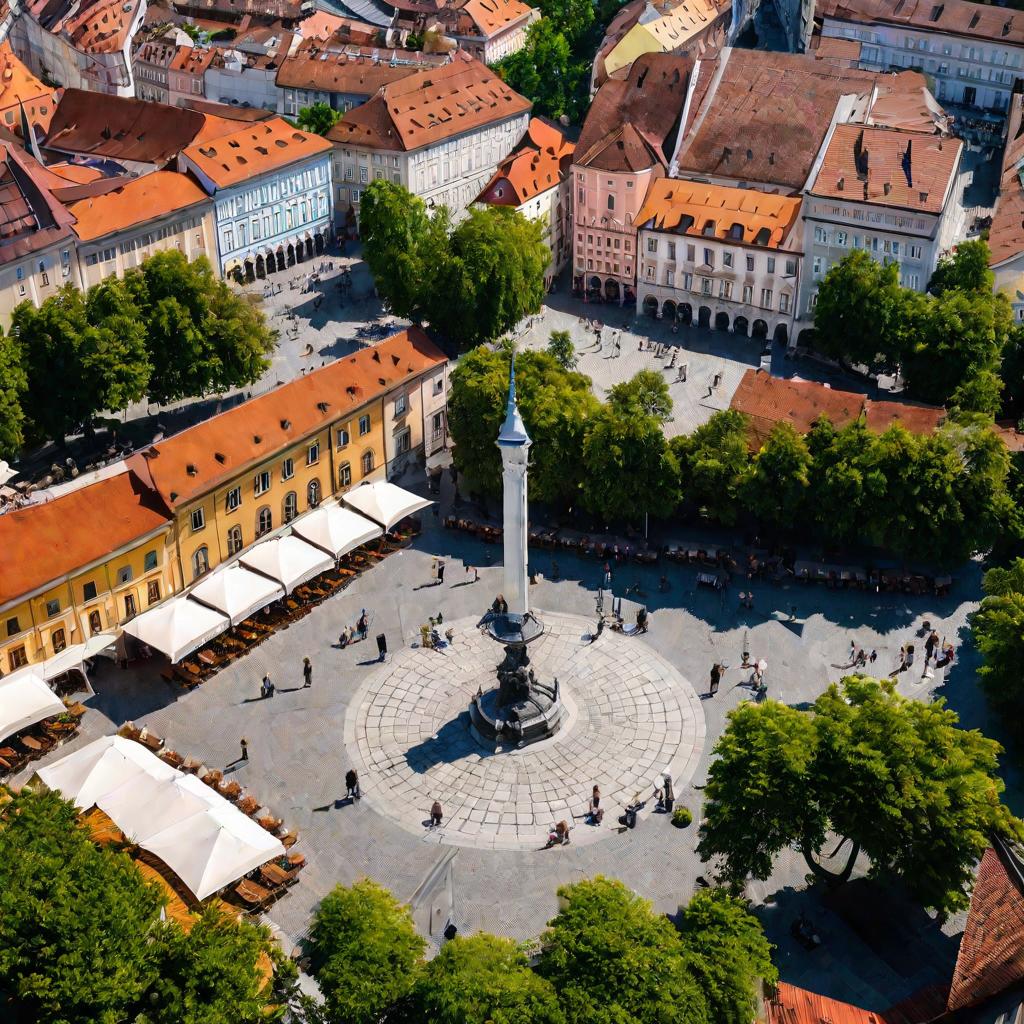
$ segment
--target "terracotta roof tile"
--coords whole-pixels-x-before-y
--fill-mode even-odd
[[[213,141],[194,145],[184,150],[183,156],[218,187],[223,188],[331,149],[330,143],[320,136],[294,128],[281,118],[272,119],[243,127]]]
[[[75,232],[83,242],[103,237],[131,226],[156,220],[168,214],[209,200],[207,194],[187,175],[165,170],[161,170],[131,180],[122,187],[104,194],[70,203],[67,207],[76,219]]]
[[[156,498],[132,472],[125,472],[80,488],[48,502],[9,512],[0,517],[0,549],[6,553],[0,561],[0,604],[11,601],[107,556],[111,552],[143,537],[167,523],[168,517]]]
[[[957,175],[962,147],[960,140],[898,130],[853,124],[837,125],[828,144],[818,174],[808,190],[813,195],[854,200],[877,205],[937,214],[941,212],[948,192]]]
[[[387,150],[409,151],[437,143],[453,136],[525,113],[530,109],[530,102],[510,88],[489,68],[460,50],[450,63],[427,74],[410,76],[385,86],[369,101],[351,111],[329,131],[328,138],[336,144],[347,144]]]
[[[868,24],[887,23],[910,26],[944,35],[972,36],[1018,45],[1024,42],[1024,13],[1010,9],[973,3],[962,0],[819,0],[814,15]]]
[[[1020,866],[1012,864],[1009,854],[989,848],[982,857],[973,891],[967,920],[962,937],[948,1002],[948,1010],[955,1011],[979,1003],[1024,980],[1024,897],[1021,890]]]
[[[634,220],[635,225],[695,236],[710,236],[722,239],[728,238],[776,249],[784,243],[800,211],[801,199],[735,187],[701,184],[672,178],[660,178],[651,183],[643,206]]]
[[[233,22],[245,16],[267,20],[277,20],[287,24],[300,21],[303,13],[301,0],[188,0],[180,5],[200,14],[209,13],[228,15]]]
[[[131,463],[173,510],[242,472],[246,468],[299,441],[363,405],[401,381],[445,361],[445,357],[419,328],[411,327],[397,335],[297,379],[152,446],[131,458]]]
[[[520,206],[530,199],[558,185],[568,174],[574,148],[558,128],[537,117],[531,119],[527,131],[516,150],[500,164],[491,179],[479,195],[477,201],[494,205]]]
[[[449,58],[445,55],[428,55],[412,51],[383,49],[361,46],[346,46],[342,48],[327,48],[315,43],[304,45],[293,55],[284,60],[276,75],[277,87],[371,96],[385,85],[446,64]]]
[[[764,1007],[766,1024],[837,1024],[887,1024],[882,1014],[865,1010],[857,1006],[799,988],[784,982],[780,982],[773,996],[765,1001]]]
[[[30,124],[45,133],[48,128],[59,98],[59,91],[47,86],[34,76],[14,53],[9,42],[5,40],[0,47],[0,125],[21,136],[21,105],[23,105]]]
[[[509,26],[530,16],[534,9],[520,0],[466,0],[458,4],[475,26],[479,35],[486,39],[493,37]]]
[[[137,12],[137,6],[140,0],[94,0],[94,2],[68,8],[74,12],[59,25],[78,49],[94,53],[116,53],[123,49]]]
[[[381,29],[377,26],[340,16],[328,11],[318,9],[302,20],[298,30],[304,39],[326,41],[334,39],[361,44],[372,44],[381,34]]]
[[[995,265],[1024,252],[1024,181],[1021,176],[1024,171],[1024,98],[1018,93],[1012,97],[1008,119],[1007,140],[1004,152],[1000,190],[989,234],[990,264]]]
[[[835,37],[821,37],[817,47],[812,52],[817,59],[835,59],[855,62],[849,66],[854,66],[860,57],[862,45],[860,41]]]
[[[217,50],[213,47],[188,46],[182,45],[177,47],[175,54],[169,66],[171,70],[196,75],[202,75],[210,67]]]

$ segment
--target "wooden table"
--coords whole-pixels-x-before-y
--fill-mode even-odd
[[[206,650],[202,650],[196,655],[198,660],[209,667],[214,667],[218,664],[218,660],[212,651]]]
[[[19,742],[27,749],[34,752],[41,753],[48,748],[38,740],[30,736],[23,736]]]
[[[286,870],[281,867],[277,862],[271,862],[260,867],[260,873],[264,880],[272,886],[285,886],[297,880],[298,874],[298,869]]]

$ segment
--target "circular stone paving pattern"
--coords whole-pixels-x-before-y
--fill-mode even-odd
[[[614,833],[619,815],[638,792],[651,808],[654,782],[667,767],[678,791],[691,779],[706,736],[703,712],[691,685],[643,640],[607,631],[594,643],[589,643],[591,623],[581,617],[540,613],[547,632],[528,648],[537,677],[546,681],[557,675],[568,715],[558,735],[525,748],[494,751],[476,742],[469,731],[468,705],[475,692],[496,685],[495,669],[503,654],[501,646],[479,631],[474,618],[444,624],[455,629],[454,643],[440,652],[406,647],[370,676],[351,702],[345,721],[345,744],[359,774],[363,799],[378,812],[430,841],[500,850],[540,848],[557,821],[570,820],[573,844],[591,843]],[[600,785],[605,816],[603,826],[589,827],[582,820],[593,784]],[[445,817],[440,829],[426,828],[433,800],[441,800]]]

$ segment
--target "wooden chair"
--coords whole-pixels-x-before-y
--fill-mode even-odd
[[[134,725],[134,723],[129,721],[124,723],[118,731],[118,735],[124,738],[137,741],[140,737],[142,730]]]
[[[223,772],[219,770],[215,769],[209,771],[202,777],[201,781],[207,785],[214,789],[218,788],[223,779]]]
[[[273,898],[274,891],[248,879],[244,879],[235,886],[233,891],[249,908],[254,910],[262,908]]]
[[[181,769],[185,760],[182,756],[175,751],[170,749],[165,749],[160,752],[159,757],[166,763],[175,768]]]
[[[189,774],[196,774],[202,766],[201,762],[190,756],[185,758],[184,762],[180,765],[180,770]]]
[[[267,815],[256,820],[260,826],[272,834],[277,832],[283,823],[283,819],[274,817],[273,815]]]
[[[227,799],[233,801],[237,800],[240,796],[242,791],[240,784],[236,781],[223,782],[217,786],[218,792]]]
[[[284,835],[279,837],[285,849],[289,849],[297,843],[299,836],[298,830],[288,830]]]
[[[163,739],[144,729],[138,740],[150,750],[155,753],[159,751],[164,745]]]
[[[245,814],[250,816],[256,813],[260,808],[260,803],[253,796],[245,796],[238,800],[237,807]]]
[[[259,872],[261,879],[272,888],[284,887],[289,886],[298,881],[300,868],[285,869],[278,863],[274,861],[260,867]]]

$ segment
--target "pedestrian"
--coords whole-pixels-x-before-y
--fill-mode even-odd
[[[724,667],[719,663],[715,663],[712,667],[710,675],[710,687],[709,692],[710,696],[716,695],[719,689]]]
[[[361,614],[356,625],[356,630],[361,641],[367,639],[368,629],[368,618],[365,608],[361,610]]]
[[[661,810],[669,814],[672,811],[674,803],[674,793],[671,775],[667,769],[662,775],[660,787],[656,785],[655,794],[658,805]]]
[[[596,783],[592,789],[592,794],[588,806],[587,820],[593,825],[599,825],[603,820],[604,811],[600,807],[601,796],[599,787]]]
[[[848,662],[851,666],[855,663],[857,648],[856,642],[852,639],[850,643],[850,648]]]
[[[877,659],[878,655],[877,650],[873,649],[872,650],[869,656],[868,661],[873,664]]]
[[[861,668],[865,666],[867,662],[867,654],[863,649],[859,649],[854,661],[855,666]]]
[[[359,800],[361,795],[358,777],[356,769],[351,768],[346,772],[345,780],[347,793],[346,798],[354,800]]]
[[[304,657],[303,662],[303,672],[304,682],[303,687],[307,688],[311,687],[312,679],[312,667],[309,657]]]
[[[249,760],[247,740],[243,737],[240,741],[240,761],[247,761]]]
[[[269,675],[266,673],[261,682],[261,699],[265,699],[273,696],[275,691],[275,687]]]
[[[441,824],[443,817],[443,813],[441,803],[436,799],[431,806],[430,815],[430,826],[431,828],[439,826]]]
[[[554,845],[568,845],[570,841],[569,838],[569,826],[567,821],[563,820],[557,823],[554,830],[548,835],[547,847],[549,848]]]
[[[437,576],[437,585],[443,585],[445,566],[444,560],[438,560],[436,572]]]
[[[925,643],[925,666],[927,666],[932,657],[935,653],[939,643],[939,636],[933,629],[928,636]]]

